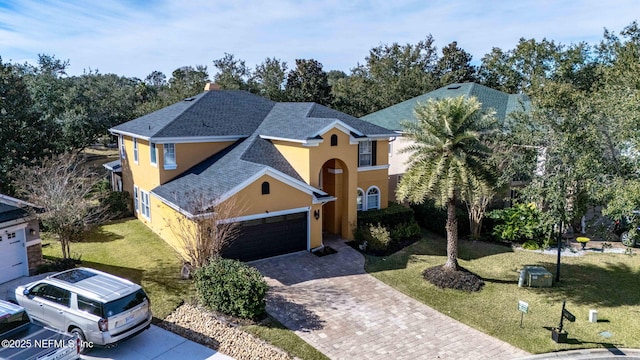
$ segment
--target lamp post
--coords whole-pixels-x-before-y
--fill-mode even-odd
[[[556,283],[560,281],[560,277],[561,259],[561,247],[562,235],[563,221],[561,221],[559,226],[558,233],[557,248],[558,246],[557,255],[556,275],[555,279]]]

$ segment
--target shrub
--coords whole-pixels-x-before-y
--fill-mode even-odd
[[[129,207],[130,201],[130,196],[128,192],[122,192],[110,191],[107,196],[102,199],[102,204],[107,208],[111,218],[115,219],[119,219],[131,216],[132,213]]]
[[[194,274],[194,282],[198,296],[203,305],[211,309],[225,314],[242,318],[255,319],[265,314],[265,298],[268,287],[261,274],[256,269],[236,260],[215,257],[208,265],[196,270]]]
[[[390,201],[388,207],[384,209],[364,211],[358,212],[357,226],[368,226],[368,224],[381,224],[388,228],[393,228],[402,223],[409,223],[415,221],[414,216],[414,211],[410,208],[405,207],[399,204]]]
[[[367,238],[367,247],[372,251],[377,252],[381,252],[387,250],[391,242],[391,237],[389,231],[385,227],[380,224],[375,225],[369,225],[368,229],[369,231],[369,235]]]
[[[493,229],[493,233],[500,241],[521,242],[525,242],[529,240],[534,240],[540,247],[545,237],[543,229],[544,227],[540,210],[536,208],[535,204],[532,203],[528,204],[515,204],[510,208],[494,210],[487,215],[496,221]]]
[[[391,229],[391,238],[400,240],[400,241],[404,240],[411,239],[420,235],[421,235],[421,231],[420,227],[415,220],[409,223],[402,223]]]
[[[35,274],[42,274],[50,272],[59,272],[75,268],[77,264],[81,264],[80,255],[78,255],[77,258],[73,258],[57,259],[54,261],[48,261],[38,266],[35,271]]]
[[[522,248],[528,250],[537,250],[541,248],[541,246],[537,241],[533,240],[529,240],[524,243],[523,242]]]
[[[446,208],[436,207],[433,200],[425,200],[425,202],[421,204],[412,204],[411,207],[414,211],[416,220],[420,226],[430,231],[442,236],[446,236],[446,229],[447,213]],[[456,216],[458,220],[458,234],[460,237],[465,236],[470,234],[470,230],[468,216],[466,210],[458,208],[456,210]]]

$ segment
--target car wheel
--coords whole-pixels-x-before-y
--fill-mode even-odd
[[[635,245],[635,241],[634,240],[630,235],[628,231],[624,231],[620,236],[620,240],[622,243],[624,245],[628,247],[632,247]]]
[[[78,328],[72,328],[70,332],[70,333],[78,339],[80,343],[79,346],[79,353],[82,354],[86,353],[87,349],[84,345],[86,344],[86,339],[82,331]]]

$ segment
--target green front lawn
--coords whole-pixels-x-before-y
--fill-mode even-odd
[[[155,318],[164,319],[184,301],[191,301],[196,294],[191,281],[181,280],[179,276],[182,263],[171,247],[148,228],[136,219],[125,219],[99,227],[86,237],[84,242],[71,244],[71,253],[73,258],[79,257],[82,262],[81,266],[96,268],[133,281],[141,285],[149,295]],[[315,360],[325,360],[325,356],[275,320],[269,318],[261,324],[244,326],[243,329],[282,349],[299,358]],[[62,256],[60,244],[43,233],[43,254],[46,258],[54,260]]]
[[[139,221],[134,219],[128,219],[101,226],[86,237],[84,242],[72,243],[70,247],[73,259],[79,257],[82,262],[81,266],[95,268],[128,279],[141,285],[150,297],[155,318],[163,319],[167,316],[186,299],[193,297],[194,291],[191,281],[186,281],[179,278],[181,262],[171,247]],[[43,255],[47,258],[61,258],[61,250],[60,243],[43,236]]]
[[[543,353],[551,351],[599,347],[640,348],[640,342],[640,256],[635,255],[594,253],[578,257],[561,257],[561,282],[551,288],[538,288],[518,287],[519,270],[525,265],[542,265],[555,276],[556,256],[526,251],[514,251],[509,247],[497,244],[461,240],[459,244],[459,265],[485,278],[485,285],[482,291],[473,293],[439,289],[422,279],[421,272],[428,267],[444,264],[446,260],[446,239],[427,233],[420,241],[388,257],[382,258],[367,256],[366,270],[378,279],[445,314],[479,330],[532,353]],[[577,317],[574,323],[564,321],[569,340],[569,344],[556,344],[551,338],[550,328],[559,325],[562,300],[566,300],[567,309]],[[529,313],[524,315],[523,328],[520,327],[521,314],[518,310],[518,300],[529,303]],[[590,308],[598,311],[598,323],[589,323],[588,317]]]

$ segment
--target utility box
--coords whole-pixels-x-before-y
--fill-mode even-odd
[[[552,279],[552,274],[543,267],[539,266],[525,266],[525,275],[526,285],[530,287],[552,287],[553,277]]]

